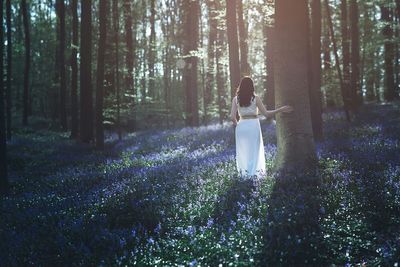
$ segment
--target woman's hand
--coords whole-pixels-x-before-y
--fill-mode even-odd
[[[284,106],[280,108],[280,111],[285,113],[289,113],[293,111],[293,107],[292,107],[288,105],[286,106]]]

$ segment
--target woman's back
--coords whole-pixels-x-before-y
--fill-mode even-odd
[[[251,99],[250,104],[249,106],[245,107],[240,106],[240,104],[238,98],[236,97],[237,104],[238,110],[239,115],[241,116],[258,115],[258,111],[256,103],[256,98],[254,97]]]

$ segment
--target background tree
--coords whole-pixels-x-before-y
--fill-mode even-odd
[[[4,103],[5,103],[4,85],[3,78],[3,54],[4,50],[3,25],[0,28],[0,78],[1,76],[0,83],[0,194],[6,194],[8,191],[7,163],[7,156],[6,135],[6,131],[5,116],[6,112]],[[4,5],[3,0],[0,0],[0,21],[3,21],[3,7]]]
[[[100,33],[97,60],[98,58],[97,64],[96,101],[96,147],[102,149],[104,146],[104,138],[103,115],[103,99],[104,83],[105,55],[107,32],[107,0],[100,0],[99,5],[99,27]]]
[[[355,107],[356,108],[362,104],[363,100],[362,92],[360,86],[360,47],[359,24],[359,10],[357,0],[350,0],[350,11],[351,45],[351,82],[352,102]]]
[[[275,85],[275,96],[277,108],[284,105],[290,105],[294,108],[295,112],[288,114],[277,114],[277,142],[278,146],[277,163],[277,168],[283,170],[300,170],[312,166],[316,158],[315,146],[313,140],[312,125],[310,117],[310,105],[308,91],[309,85],[307,77],[308,73],[308,28],[308,23],[307,0],[294,1],[288,0],[280,0],[276,2],[275,25],[276,29],[275,34],[275,45],[274,71]]]
[[[92,4],[91,0],[81,0],[81,48],[80,53],[81,57],[80,70],[80,140],[85,143],[87,143],[93,140],[93,116],[92,83],[92,72],[91,68],[92,64],[91,55],[92,47]]]
[[[237,21],[239,34],[240,48],[240,64],[241,76],[250,75],[250,67],[248,63],[248,46],[247,44],[248,40],[247,26],[245,25],[245,21],[243,11],[243,0],[236,0],[237,2]]]
[[[78,99],[78,68],[77,55],[79,46],[78,42],[79,38],[78,28],[79,23],[78,14],[78,0],[71,0],[72,30],[71,60],[71,134],[70,138],[76,139],[78,138],[79,130],[79,122],[78,118],[79,114]]]
[[[348,25],[348,4],[347,0],[341,0],[341,30],[342,46],[343,68],[343,75],[344,93],[344,97],[346,102],[351,103],[350,84],[350,45]],[[353,110],[354,106],[347,105]]]
[[[156,42],[155,23],[156,9],[155,4],[155,0],[151,0],[150,3],[150,32],[149,53],[149,58],[148,62],[149,66],[149,92],[150,96],[154,98],[156,94],[155,91],[155,70],[156,48]]]
[[[6,90],[6,110],[7,140],[11,140],[12,134],[12,87],[11,89],[12,83],[12,69],[13,71],[12,65],[13,61],[12,52],[13,48],[12,43],[13,43],[12,38],[11,18],[12,14],[11,5],[11,0],[6,0],[6,14],[7,36],[7,67]]]
[[[236,89],[239,84],[240,80],[240,69],[239,54],[238,33],[237,24],[236,0],[226,0],[226,9],[227,31],[229,51],[229,67],[230,77],[231,99],[235,96]]]
[[[385,84],[384,97],[386,101],[390,101],[394,100],[396,92],[395,93],[394,73],[393,66],[394,50],[394,46],[392,40],[393,36],[391,10],[386,6],[381,4],[381,19],[384,24],[383,32],[384,40],[384,54],[385,76]]]
[[[59,24],[58,22],[59,27],[58,32],[59,30],[59,41],[58,48],[59,64],[60,86],[59,110],[59,112],[61,125],[63,130],[66,131],[68,127],[67,122],[66,98],[66,90],[67,92],[66,84],[66,80],[65,57],[65,40],[66,36],[65,25],[65,7],[64,0],[56,0],[56,9],[58,16]]]
[[[274,74],[274,27],[272,19],[271,19],[266,16],[265,20],[263,24],[264,49],[264,61],[266,73],[265,80],[264,91],[265,89],[264,98],[264,102],[268,109],[275,109]]]
[[[185,73],[184,71],[186,106],[186,125],[195,126],[199,125],[198,98],[198,57],[197,53],[199,37],[199,26],[200,6],[198,1],[189,1],[184,3],[185,20],[184,30],[186,38],[184,52],[186,58]]]
[[[23,115],[22,120],[24,126],[28,125],[28,119],[30,107],[29,106],[29,87],[30,75],[31,49],[30,44],[29,13],[29,9],[26,0],[21,0],[20,6],[21,6],[23,21],[24,28],[25,46],[25,61],[24,74],[23,107]]]
[[[312,0],[311,9],[311,33],[310,58],[311,68],[310,73],[311,77],[309,90],[310,98],[311,118],[312,122],[313,134],[315,140],[320,140],[323,138],[322,123],[323,125],[322,119],[321,86],[321,35],[322,31],[321,20],[322,20],[321,13],[321,0]]]
[[[343,76],[344,76],[341,69],[339,57],[338,52],[333,24],[330,9],[329,0],[325,0],[325,6],[327,14],[327,20],[329,31],[330,38],[333,45],[333,52],[335,57],[335,61],[337,72],[339,79],[339,81],[343,105],[346,116],[347,121],[350,121],[349,104],[347,96],[346,87]]]
[[[120,32],[119,23],[119,17],[118,2],[117,0],[113,0],[113,17],[114,33],[115,55],[115,76],[116,98],[117,113],[116,118],[116,126],[119,140],[123,139],[122,138],[121,125],[121,117],[120,112],[121,108],[121,101],[120,82],[120,78],[119,53],[120,49],[119,44],[119,30]]]

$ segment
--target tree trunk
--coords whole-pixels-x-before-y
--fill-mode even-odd
[[[30,54],[31,50],[30,43],[30,38],[29,19],[28,8],[26,0],[21,0],[21,4],[20,2],[22,12],[24,29],[25,43],[25,57],[24,78],[23,101],[23,116],[22,121],[24,126],[28,125],[29,105],[29,82],[30,76],[29,78],[30,72]]]
[[[6,135],[6,131],[5,114],[6,112],[4,104],[5,102],[5,97],[3,77],[3,68],[4,64],[3,59],[4,46],[3,33],[3,27],[0,27],[0,78],[1,76],[0,83],[0,195],[4,195],[8,193],[8,188],[7,165],[7,154]],[[0,21],[4,22],[3,21],[3,0],[0,0]]]
[[[229,52],[229,62],[230,78],[231,98],[235,97],[236,90],[239,85],[240,81],[240,71],[239,52],[238,35],[236,15],[236,0],[226,0],[226,11],[227,29]]]
[[[360,57],[359,22],[359,13],[357,0],[350,0],[350,12],[351,34],[351,82],[352,102],[356,109],[358,107],[363,103],[363,96],[362,91],[360,87]]]
[[[6,118],[7,132],[7,140],[11,140],[12,134],[12,94],[11,96],[12,88],[11,89],[12,83],[11,84],[12,75],[12,42],[11,15],[12,17],[11,8],[11,0],[6,0],[6,14],[7,36],[7,64],[6,95],[6,114],[7,120]]]
[[[264,46],[264,59],[265,61],[266,75],[264,101],[268,109],[275,109],[275,101],[274,78],[274,27],[266,25],[265,21],[263,27],[265,45]]]
[[[143,75],[141,79],[141,102],[144,103],[146,102],[147,93],[146,88],[146,57],[147,59],[146,53],[148,45],[147,42],[146,30],[147,28],[147,15],[146,17],[147,11],[147,0],[143,0],[142,3],[143,16],[142,19],[142,37],[141,44],[143,48],[142,63],[142,71]]]
[[[198,1],[189,1],[185,3],[185,26],[184,24],[185,35],[187,38],[185,42],[185,47],[184,54],[187,55],[185,67],[185,73],[184,77],[185,81],[186,103],[186,121],[187,125],[192,126],[199,126],[198,98],[198,85],[197,81],[198,73],[197,74],[198,66],[198,59],[196,55],[191,55],[191,53],[197,51],[199,39],[199,27],[200,5]]]
[[[350,86],[350,51],[348,23],[348,14],[347,10],[348,6],[347,4],[347,0],[341,0],[341,25],[342,43],[343,65],[343,81],[345,88],[344,92],[344,96],[349,104],[348,107],[352,109],[354,109],[354,105],[351,105],[352,101]]]
[[[81,49],[80,53],[81,57],[80,78],[80,89],[81,94],[80,95],[81,99],[80,104],[81,108],[80,119],[80,138],[82,142],[87,143],[93,140],[93,116],[92,83],[92,77],[91,68],[92,62],[91,58],[92,32],[92,27],[91,23],[92,17],[92,0],[81,0]]]
[[[119,63],[119,17],[118,0],[113,0],[113,19],[114,31],[115,53],[115,83],[116,87],[117,107],[117,111],[116,126],[118,135],[118,139],[121,140],[122,138],[121,128],[120,111],[121,100],[120,97],[120,79],[119,74],[120,76]]]
[[[328,22],[326,18],[324,21],[324,31],[323,46],[322,51],[323,49],[323,61],[324,71],[328,76],[332,66],[331,52],[330,43]],[[325,96],[326,106],[329,108],[335,107],[336,103],[335,102],[334,96],[332,91],[331,88],[326,88],[325,91]]]
[[[294,112],[289,114],[281,113],[277,115],[277,139],[278,147],[277,162],[276,166],[278,170],[287,171],[296,171],[312,168],[316,161],[316,154],[313,139],[312,127],[310,115],[310,107],[308,90],[309,86],[308,81],[308,53],[307,51],[309,42],[308,35],[308,23],[307,0],[278,0],[276,3],[275,40],[276,40],[274,64],[276,104],[277,106],[290,105],[294,108]]]
[[[59,64],[60,86],[60,90],[59,109],[60,121],[62,129],[66,131],[68,127],[67,122],[66,99],[66,80],[65,57],[65,35],[66,37],[65,28],[65,7],[64,0],[57,0],[56,3],[57,7],[56,9],[59,21],[58,26],[59,24],[59,45],[58,43],[59,51],[58,55],[59,57]]]
[[[207,2],[208,11],[209,17],[209,25],[208,48],[208,62],[206,78],[206,86],[204,99],[205,105],[206,110],[213,100],[213,96],[212,92],[215,84],[215,72],[216,74],[215,65],[216,50],[217,28],[218,22],[217,18],[215,1],[213,0]],[[207,115],[206,117],[206,123],[207,121]]]
[[[96,107],[96,147],[103,150],[104,144],[104,138],[103,115],[103,102],[104,88],[105,56],[106,45],[107,31],[107,0],[100,0],[99,5],[99,30],[100,32],[98,50],[97,73]]]
[[[135,95],[134,76],[134,62],[135,48],[133,44],[132,20],[132,15],[131,0],[124,0],[125,23],[125,32],[127,52],[126,55],[126,59],[127,75],[125,79],[125,87],[132,96],[132,105],[131,109],[134,111],[132,120],[134,128],[136,123],[135,120],[135,99],[136,93]]]
[[[77,0],[71,0],[72,25],[72,34],[71,69],[71,134],[70,138],[77,139],[79,136],[79,122],[78,115],[79,117],[78,98],[78,69],[77,54],[79,45],[78,40],[79,40],[78,27],[79,22],[78,19],[78,7]]]
[[[390,13],[390,11],[388,7],[381,5],[381,21],[386,24],[383,29],[383,35],[385,39],[384,42],[385,79],[385,85],[384,98],[386,101],[390,101],[394,100],[396,96],[394,78],[394,67],[393,63],[394,53],[394,46],[392,38],[393,38],[393,31],[391,26],[392,20]]]
[[[225,96],[224,92],[225,86],[225,82],[223,74],[224,70],[224,66],[221,62],[221,61],[223,57],[223,50],[226,45],[225,45],[223,37],[224,33],[223,31],[218,29],[217,32],[216,58],[216,71],[217,93],[217,102],[218,106],[219,122],[222,126],[224,118],[224,112],[223,110],[225,106]]]
[[[321,0],[313,0],[311,8],[311,30],[310,61],[311,65],[310,76],[310,87],[309,87],[311,115],[314,140],[318,141],[322,140],[323,136],[323,130],[321,93],[321,72],[322,74],[321,65],[321,32],[322,34],[321,23],[322,19],[321,12]]]
[[[155,86],[155,66],[156,48],[155,17],[155,12],[156,14],[155,5],[155,0],[150,1],[151,5],[150,10],[151,11],[150,16],[150,35],[149,54],[149,58],[148,62],[149,68],[149,94],[153,99],[156,97]]]
[[[347,121],[350,122],[350,117],[348,103],[348,99],[346,96],[346,88],[343,77],[340,65],[340,61],[339,59],[337,46],[335,37],[334,32],[333,24],[330,10],[329,1],[330,0],[325,0],[325,3],[327,15],[327,19],[329,30],[330,35],[333,46],[333,50],[335,58],[335,61],[339,79],[344,109],[346,116]]]
[[[247,28],[245,25],[243,14],[243,5],[242,0],[236,0],[237,2],[237,6],[238,28],[239,32],[240,48],[240,64],[241,76],[246,76],[250,75],[250,69],[248,61],[248,48],[247,43],[248,35]]]

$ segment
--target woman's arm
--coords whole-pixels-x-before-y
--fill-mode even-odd
[[[236,97],[234,97],[232,101],[231,117],[231,119],[233,123],[236,127],[237,124],[237,120],[236,118],[237,108]]]
[[[290,106],[284,106],[277,109],[268,111],[262,102],[261,98],[257,95],[256,98],[256,104],[261,113],[267,118],[271,117],[276,114],[282,112],[292,112],[293,110],[294,109]]]

